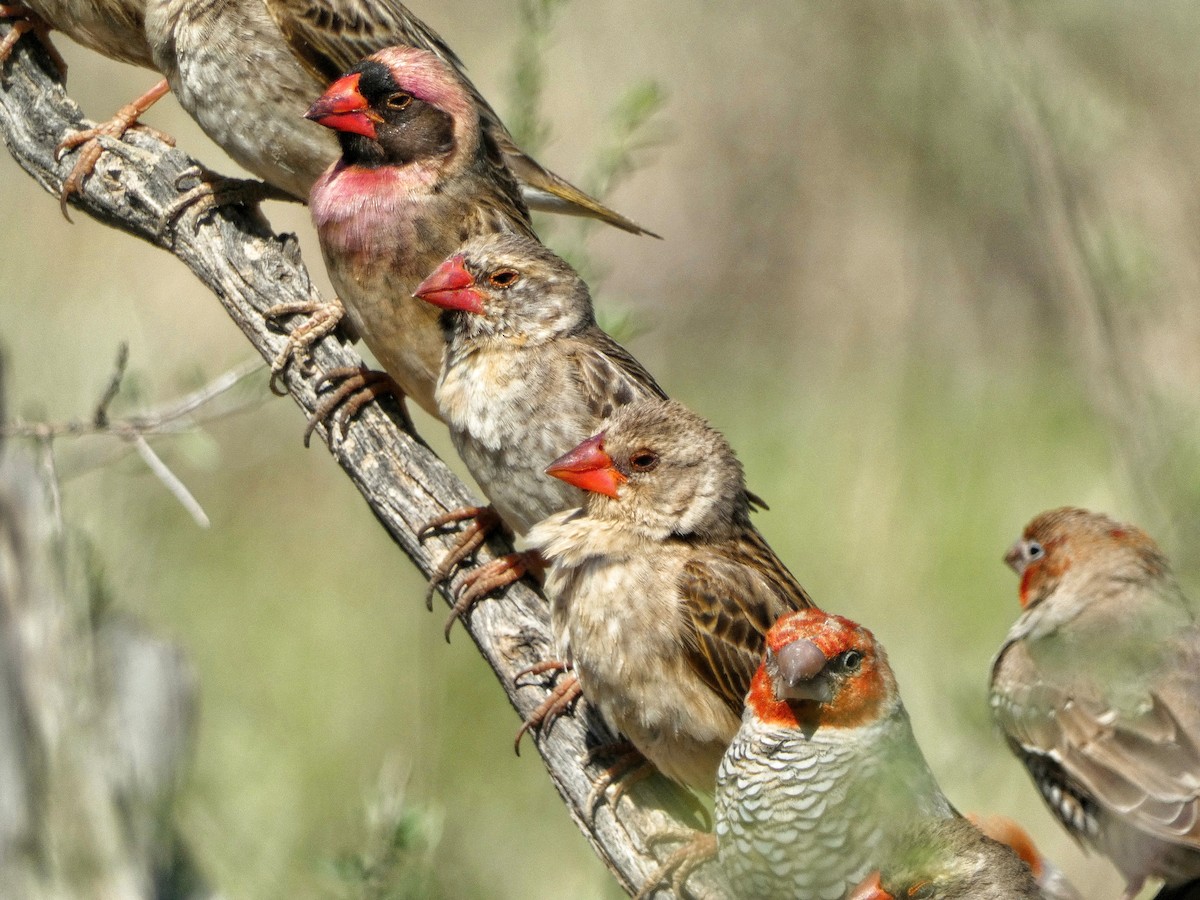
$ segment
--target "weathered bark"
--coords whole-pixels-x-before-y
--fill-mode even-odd
[[[271,361],[284,345],[284,337],[268,327],[261,312],[277,303],[319,300],[292,237],[273,234],[258,213],[235,207],[222,208],[200,221],[189,211],[174,226],[164,222],[163,213],[179,196],[178,181],[196,165],[183,151],[171,148],[146,131],[134,130],[120,143],[110,141],[75,208],[148,241],[176,255],[213,291],[259,353]],[[479,502],[418,438],[404,430],[396,410],[385,403],[366,406],[345,437],[332,439],[323,425],[317,431],[395,541],[427,577],[449,545],[449,537],[418,541],[417,528],[444,511]],[[600,766],[583,764],[588,749],[613,740],[584,705],[533,740],[574,821],[626,890],[634,893],[658,866],[645,839],[673,822],[661,809],[679,807],[679,791],[659,777],[638,785],[619,805],[620,823],[607,803],[601,803],[594,817],[585,807]],[[56,165],[52,150],[63,136],[82,125],[79,108],[65,93],[39,47],[23,38],[8,66],[0,99],[0,127],[12,156],[48,191],[56,196],[73,158]],[[530,584],[509,587],[502,599],[482,601],[463,623],[520,715],[527,716],[546,695],[546,687],[533,678],[514,684],[517,672],[552,655],[546,602]],[[331,335],[312,349],[313,375],[289,367],[280,381],[305,413],[311,413],[320,399],[313,386],[320,372],[362,363],[357,354]],[[713,890],[698,873],[688,887],[701,894]],[[479,557],[484,561],[508,549],[496,540]],[[512,752],[507,746],[497,746],[496,753]]]

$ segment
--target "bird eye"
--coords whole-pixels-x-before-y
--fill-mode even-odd
[[[411,103],[413,99],[412,95],[404,92],[399,92],[389,96],[385,101],[387,107],[394,110],[402,110],[408,107]]]
[[[657,465],[659,461],[658,455],[649,449],[643,449],[634,453],[630,459],[630,466],[634,471],[645,472],[653,470]]]
[[[859,670],[863,660],[863,654],[855,650],[848,650],[842,656],[842,664],[844,669],[851,672]]]
[[[513,268],[502,268],[492,273],[489,277],[491,284],[502,289],[506,289],[517,283],[521,279],[521,274]]]
[[[1040,559],[1045,555],[1045,551],[1042,545],[1036,541],[1029,541],[1026,545],[1026,555],[1029,561],[1034,561]]]

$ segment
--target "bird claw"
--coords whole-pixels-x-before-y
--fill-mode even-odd
[[[16,20],[12,23],[11,30],[0,41],[0,67],[5,64],[22,35],[33,32],[59,73],[59,80],[65,83],[68,69],[67,63],[48,38],[52,27],[32,10],[22,4],[0,4],[0,18]]]
[[[582,689],[577,677],[571,672],[568,664],[560,660],[547,660],[524,669],[514,675],[514,684],[527,675],[539,675],[548,672],[565,673],[566,677],[562,678],[525,720],[515,736],[514,751],[519,757],[521,740],[526,733],[536,728],[539,734],[547,734],[557,719],[566,713],[567,709],[582,695]]]
[[[518,581],[528,570],[527,559],[530,554],[513,552],[489,561],[468,571],[463,577],[457,589],[457,596],[444,627],[444,635],[448,643],[453,624],[459,619],[481,599],[491,593]]]
[[[599,756],[616,755],[616,760],[601,772],[585,801],[584,810],[593,820],[601,801],[606,798],[609,787],[614,789],[608,804],[615,810],[620,800],[628,790],[641,781],[657,772],[657,768],[651,763],[628,741],[621,741],[608,745],[594,748],[585,756],[585,764],[592,764]]]
[[[634,900],[647,900],[665,881],[676,896],[687,896],[685,885],[693,872],[703,864],[716,857],[718,848],[716,836],[709,832],[683,831],[678,829],[666,829],[649,837],[648,843],[652,846],[670,841],[684,841],[683,845],[671,853],[647,880],[636,896]]]
[[[122,107],[106,122],[69,134],[60,141],[54,152],[55,163],[60,162],[65,155],[78,149],[79,155],[71,171],[65,179],[59,196],[60,208],[64,217],[71,222],[67,204],[70,197],[82,194],[84,183],[91,174],[105,149],[103,139],[108,138],[119,140],[134,126],[146,129],[171,146],[175,144],[174,138],[138,122],[138,118],[143,114],[169,90],[167,82],[163,80],[154,85],[149,91]]]
[[[345,315],[345,308],[336,296],[332,301],[313,300],[278,304],[263,311],[263,317],[272,325],[277,325],[276,320],[290,315],[309,315],[308,319],[289,332],[284,346],[272,361],[269,389],[278,396],[284,396],[287,392],[279,387],[279,379],[290,362],[305,357],[300,370],[307,373],[311,366],[310,356],[312,346],[336,329]]]
[[[306,426],[303,437],[304,446],[309,447],[311,435],[319,424],[325,423],[332,441],[333,430],[331,426],[336,423],[342,439],[347,436],[350,422],[365,405],[383,396],[391,395],[398,401],[404,427],[412,433],[413,426],[405,407],[403,390],[387,373],[368,369],[364,366],[352,367],[338,367],[320,376],[315,386],[318,393],[324,386],[339,382],[333,391],[322,399],[313,411]]]
[[[255,179],[242,179],[223,176],[198,165],[188,168],[177,177],[175,183],[176,189],[185,192],[164,210],[162,220],[162,231],[176,227],[179,219],[188,211],[194,210],[194,228],[198,229],[209,220],[219,208],[235,205],[253,207],[265,200],[279,200],[299,202],[294,196],[266,182]],[[183,186],[190,181],[196,182],[190,189]]]
[[[460,534],[458,539],[447,555],[438,564],[431,575],[427,586],[426,599],[427,610],[432,611],[432,598],[436,589],[447,581],[462,562],[475,553],[493,531],[503,526],[499,516],[491,506],[482,507],[472,506],[449,511],[427,522],[418,529],[418,539],[422,540],[449,525],[467,521],[472,522]]]

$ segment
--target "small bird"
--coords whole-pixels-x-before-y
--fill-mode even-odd
[[[889,846],[887,869],[873,873],[850,893],[846,900],[983,900],[1034,900],[1051,896],[1042,893],[1029,868],[1009,847],[986,836],[965,819],[951,818],[922,821],[898,834]]]
[[[502,521],[520,535],[550,514],[582,505],[585,496],[580,489],[545,474],[545,461],[559,456],[596,432],[615,408],[638,399],[666,397],[650,374],[596,324],[588,287],[571,266],[535,239],[520,234],[492,233],[469,240],[417,287],[414,296],[441,309],[446,348],[435,395],[439,415],[448,424],[454,445]],[[473,582],[493,589],[524,574],[527,560],[517,553],[471,575]],[[435,581],[448,574],[474,542],[475,528],[439,570]],[[455,607],[456,616],[480,594],[467,586]],[[439,519],[438,525],[477,516],[473,507]]]
[[[687,786],[711,793],[722,754],[738,729],[746,693],[763,653],[766,630],[783,613],[813,605],[811,599],[750,522],[750,506],[741,466],[723,435],[678,402],[650,398],[616,408],[603,430],[551,464],[546,472],[588,492],[585,506],[551,515],[529,531],[528,540],[550,564],[544,587],[551,601],[552,630],[563,658],[573,664],[586,698],[662,773]]]
[[[306,200],[315,181],[338,157],[337,142],[301,118],[312,98],[366,57],[391,46],[405,46],[430,52],[454,72],[502,165],[519,181],[531,207],[597,218],[632,233],[649,233],[551,173],[521,151],[490,105],[467,79],[462,62],[437,33],[395,0],[145,0],[145,30],[157,68],[163,73],[182,106],[229,155],[260,178],[300,200]]]
[[[6,61],[17,39],[24,33],[33,33],[44,45],[65,79],[67,70],[66,63],[49,41],[49,30],[59,30],[82,45],[118,61],[150,69],[154,68],[153,55],[145,33],[144,20],[147,0],[24,0],[20,4],[0,4],[0,17],[14,19],[14,27],[0,45],[0,66]],[[65,217],[67,213],[66,203],[70,196],[79,192],[87,175],[91,172],[102,151],[99,136],[119,138],[169,89],[164,79],[160,80],[144,94],[122,108],[108,121],[69,135],[58,145],[56,156],[80,147],[80,154],[60,193],[60,203]],[[172,143],[166,135],[159,135]]]
[[[941,791],[916,742],[884,650],[867,629],[843,617],[806,608],[783,616],[767,632],[765,653],[747,697],[742,724],[722,760],[717,778],[714,817],[720,867],[741,894],[748,897],[782,896],[837,900],[881,862],[890,835],[913,823],[945,820],[957,815]]]
[[[1020,576],[1021,615],[1007,636],[992,667],[990,706],[1014,753],[1023,762],[1052,812],[1075,838],[1108,856],[1127,880],[1126,898],[1133,898],[1147,879],[1162,879],[1170,888],[1200,877],[1200,637],[1195,615],[1157,544],[1139,528],[1081,508],[1060,508],[1035,517],[1004,559]]]
[[[337,131],[343,155],[314,185],[309,201],[328,271],[353,327],[404,392],[435,417],[434,387],[440,372],[444,345],[438,309],[411,296],[419,283],[470,236],[509,231],[536,241],[517,183],[481,124],[470,90],[452,67],[428,51],[396,46],[369,57],[336,82],[311,106],[307,117]]]

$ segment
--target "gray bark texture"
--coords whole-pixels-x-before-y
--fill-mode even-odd
[[[164,213],[177,198],[196,162],[143,129],[134,129],[120,142],[105,139],[105,151],[73,206],[94,218],[146,240],[178,257],[209,287],[263,358],[272,361],[284,346],[285,337],[268,326],[261,312],[277,303],[319,300],[292,236],[274,234],[257,211],[231,205],[201,217],[189,209],[174,223],[164,222]],[[416,435],[406,431],[396,408],[386,401],[365,406],[343,439],[319,425],[317,433],[393,539],[427,577],[449,546],[453,535],[418,541],[417,528],[444,511],[479,502]],[[682,809],[680,791],[659,776],[640,783],[618,802],[619,822],[607,800],[593,813],[584,807],[605,761],[589,762],[588,750],[614,740],[584,702],[533,741],[573,820],[627,892],[640,889],[668,851],[647,839],[679,824],[664,811]],[[22,168],[56,197],[74,157],[55,163],[53,151],[60,139],[86,124],[39,45],[27,36],[19,42],[0,83],[0,126],[6,146]],[[552,656],[546,601],[529,582],[507,588],[502,598],[482,601],[465,619],[465,627],[520,716],[527,716],[546,697],[548,685],[538,678],[515,679],[518,671]],[[321,401],[314,384],[321,372],[362,363],[354,351],[332,334],[313,347],[311,374],[291,364],[279,380],[306,415]],[[690,892],[705,896],[715,892],[702,871],[689,880]],[[512,548],[494,540],[478,556],[482,562]],[[513,752],[505,745],[494,748],[497,753]]]

